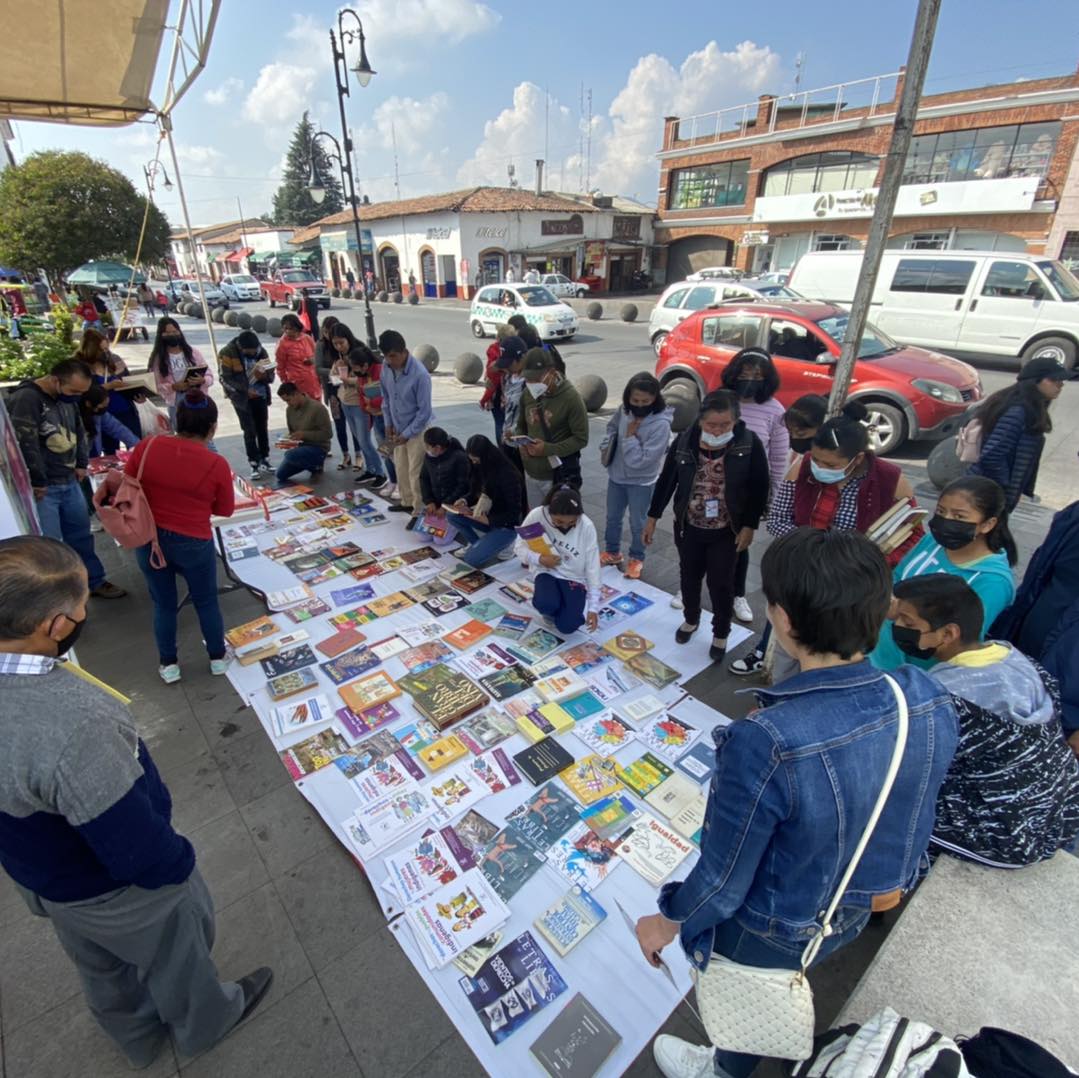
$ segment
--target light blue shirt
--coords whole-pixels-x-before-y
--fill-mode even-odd
[[[401,372],[395,372],[386,361],[382,363],[381,382],[383,397],[383,412],[387,427],[391,428],[407,440],[421,434],[432,422],[434,418],[431,401],[432,390],[430,375],[423,365],[410,354]]]

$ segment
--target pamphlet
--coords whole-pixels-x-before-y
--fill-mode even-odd
[[[442,968],[480,939],[484,938],[509,920],[510,911],[478,870],[470,869],[424,898],[412,903],[406,910],[404,915],[430,968]]]
[[[559,901],[549,908],[535,920],[534,925],[560,955],[564,956],[592,930],[606,918],[606,912],[587,891],[575,885]]]

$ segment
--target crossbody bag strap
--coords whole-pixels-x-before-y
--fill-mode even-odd
[[[898,710],[897,734],[896,742],[885,779],[871,814],[846,870],[825,912],[820,928],[804,950],[801,961],[801,971],[803,975],[815,958],[824,940],[831,932],[831,922],[842,898],[848,887],[876,827],[892,789],[904,756],[909,727],[909,713],[904,693],[893,677],[885,673],[883,676],[895,698]]]

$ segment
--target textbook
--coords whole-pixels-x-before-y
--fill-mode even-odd
[[[534,925],[561,956],[565,956],[594,928],[606,918],[606,912],[590,894],[578,886],[574,886],[570,891],[545,911],[534,921]]]
[[[576,761],[558,775],[570,791],[582,805],[588,806],[622,789],[622,785],[615,772],[614,761],[599,755],[591,754]]]
[[[672,774],[672,769],[651,753],[646,753],[628,765],[616,764],[616,772],[621,781],[632,791],[643,798]]]
[[[338,692],[345,704],[355,713],[361,713],[400,695],[401,691],[391,678],[383,671],[376,671],[348,684],[339,687]]]
[[[626,746],[636,737],[634,729],[614,715],[602,715],[581,721],[574,726],[573,731],[592,751],[608,755]]]
[[[513,760],[533,786],[537,786],[555,776],[573,762],[573,756],[559,743],[548,736],[514,755]]]
[[[404,916],[430,969],[441,969],[475,943],[503,925],[509,919],[510,911],[481,873],[475,869],[469,869],[455,879],[407,907]]]
[[[491,627],[483,622],[473,618],[459,627],[444,635],[443,639],[446,643],[459,650],[466,650],[477,643],[491,632]]]

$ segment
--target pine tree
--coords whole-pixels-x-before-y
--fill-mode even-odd
[[[283,181],[273,198],[273,218],[278,225],[303,226],[346,208],[337,172],[337,162],[331,159],[324,148],[323,140],[314,141],[315,128],[305,111],[296,128],[289,147]],[[316,204],[308,191],[312,170],[312,157],[314,158],[315,172],[326,192],[324,200]]]

